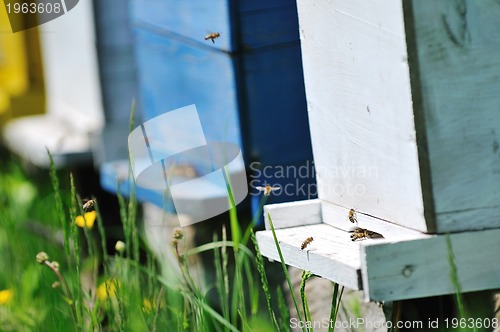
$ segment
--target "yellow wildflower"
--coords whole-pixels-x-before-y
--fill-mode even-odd
[[[11,289],[8,289],[4,290],[0,290],[0,305],[6,304],[10,302],[13,296],[13,292]]]
[[[85,212],[83,216],[80,215],[75,218],[75,223],[77,226],[82,228],[85,227],[91,230],[93,226],[97,215],[96,211],[94,210],[95,211]]]
[[[153,305],[149,299],[144,299],[143,302],[143,310],[148,313],[150,313],[153,307]]]
[[[115,298],[116,296],[117,281],[112,279],[109,279],[99,285],[96,291],[96,295],[99,301],[105,301],[108,297],[111,298]]]
[[[153,310],[154,308],[156,311],[157,304],[156,300],[150,300],[146,298],[143,301],[143,311],[147,313],[151,313]],[[163,301],[160,301],[160,308],[164,307],[163,306]]]

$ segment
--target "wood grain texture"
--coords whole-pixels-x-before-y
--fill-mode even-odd
[[[313,204],[293,203],[276,204],[268,211],[277,227],[276,233],[286,264],[306,270],[354,289],[364,289],[367,301],[388,301],[433,296],[453,293],[455,288],[451,285],[449,255],[445,235],[428,235],[358,213],[358,226],[370,229],[383,235],[384,239],[370,239],[352,242],[350,238],[349,228],[342,229],[322,223],[317,219],[314,224],[289,227],[298,223],[294,220],[299,208],[317,212],[307,219],[312,223],[313,218],[319,218],[317,203],[317,199]],[[460,286],[463,292],[500,288],[500,240],[500,229],[450,234],[450,238]],[[256,232],[262,255],[280,261],[271,231]],[[323,210],[327,209],[327,215],[337,214],[338,220],[348,212],[330,207],[322,205]],[[308,236],[315,239],[302,251],[301,245]],[[360,273],[363,279],[357,279]]]
[[[271,215],[275,229],[279,229],[292,227],[303,226],[321,223],[321,202],[318,199],[310,200],[286,203],[264,205],[264,217],[266,229],[270,229],[269,224],[268,214]]]
[[[355,207],[361,211],[406,227],[422,231],[427,230],[424,214],[410,85],[402,7],[400,1],[333,1],[298,1],[304,72],[313,150],[317,174],[319,198],[346,208]]]
[[[207,141],[228,141],[241,146],[241,136],[239,126],[239,117],[237,111],[237,96],[235,76],[232,59],[228,54],[186,43],[144,30],[137,29],[135,33],[137,45],[136,56],[139,68],[138,76],[141,93],[141,103],[144,110],[143,118],[147,120],[169,111],[192,104],[196,104],[197,108]]]
[[[383,239],[368,239],[361,241],[352,241],[350,237],[352,226],[343,229],[322,223],[320,210],[322,204],[320,200],[305,201],[277,204],[265,206],[266,226],[269,230],[267,222],[267,213],[271,215],[281,250],[286,264],[309,271],[317,275],[339,283],[355,290],[363,288],[360,277],[361,273],[361,260],[363,247],[367,245],[377,245],[397,243],[410,240],[431,238],[431,236],[396,225],[385,222],[366,216],[360,216],[359,226],[368,228],[383,235]],[[256,234],[262,256],[280,261],[271,230],[256,232]],[[309,237],[313,237],[313,241],[302,251],[301,245]],[[346,225],[351,223],[345,219]]]
[[[422,239],[411,241],[387,244],[381,243],[368,243],[363,247],[364,251],[361,256],[363,282],[366,297],[372,300],[382,300],[386,301],[433,296],[444,294],[449,294],[454,292],[450,277],[450,268],[445,234]],[[456,264],[459,283],[463,292],[500,288],[500,240],[500,229],[483,231],[460,233],[450,235]]]
[[[94,134],[100,131],[104,124],[104,115],[99,77],[94,24],[93,6],[91,1],[84,1],[67,13],[39,27],[44,75],[47,114],[20,118],[12,121],[4,128],[4,141],[9,148],[24,159],[40,167],[49,167],[49,160],[46,149],[49,149],[53,156],[56,167],[85,164],[92,161],[90,134]]]
[[[294,0],[275,0],[270,2],[214,0],[210,1],[200,0],[186,1],[166,0],[150,0],[146,2],[142,0],[132,0],[132,19],[135,25],[144,28],[158,31],[173,38],[187,42],[200,44],[227,52],[233,53],[281,44],[297,43],[297,26],[296,5]],[[222,35],[213,43],[204,40],[204,36],[212,32],[218,32]]]
[[[348,233],[334,228],[325,224],[318,224],[314,225],[297,227],[276,230],[278,240],[286,264],[291,266],[310,271],[316,275],[320,276],[339,283],[353,289],[358,290],[362,288],[361,283],[360,265],[359,244],[351,241]],[[262,231],[256,233],[259,246],[262,255],[279,262],[280,260],[271,231]],[[314,241],[303,250],[300,249],[304,240],[310,236],[314,237]]]
[[[407,18],[413,26],[417,45],[415,52],[408,55],[413,66],[417,66],[419,73],[418,82],[412,82],[419,85],[426,131],[433,192],[438,232],[458,231],[500,227],[500,113],[497,108],[500,103],[500,58],[494,55],[500,53],[500,38],[498,32],[500,28],[500,3],[496,1],[424,1],[409,1],[413,15]]]
[[[367,214],[360,210],[356,210],[355,215],[357,223],[350,222],[348,218],[349,209],[324,201],[321,202],[321,207],[323,222],[339,229],[346,231],[351,231],[358,227],[367,229],[382,234],[386,240],[393,242],[412,240],[420,238],[427,238],[428,235],[411,229],[379,219]]]
[[[141,0],[131,0],[131,20],[134,25],[143,29],[154,31],[179,41],[206,46],[208,48],[214,48],[220,50],[230,51],[233,47],[231,40],[232,36],[229,7],[226,0],[203,1],[198,0],[186,2],[187,1]],[[205,35],[218,31],[222,35],[214,42],[204,40]]]

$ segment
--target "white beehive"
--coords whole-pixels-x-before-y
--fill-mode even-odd
[[[454,292],[449,275],[449,254],[445,236],[428,234],[454,233],[450,237],[457,265],[459,281],[463,291],[500,288],[500,241],[496,240],[500,232],[500,113],[497,109],[500,104],[500,59],[491,55],[500,52],[500,39],[495,32],[500,29],[500,7],[483,2],[399,1],[342,1],[298,0],[305,83],[318,188],[319,200],[267,206],[264,213],[271,215],[288,264],[305,269],[355,289],[365,289],[368,299],[389,300],[429,296]],[[348,231],[352,226],[347,217],[351,207],[357,210],[358,226],[380,233],[385,238],[351,242]],[[270,231],[257,233],[263,255],[278,259]],[[308,236],[314,236],[312,249],[300,250],[300,244]]]

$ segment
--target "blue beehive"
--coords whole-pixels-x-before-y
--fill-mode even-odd
[[[312,154],[311,150],[301,60],[296,6],[295,1],[281,0],[270,3],[246,1],[192,1],[156,0],[142,1],[134,0],[131,7],[131,20],[134,31],[142,116],[144,121],[169,111],[191,104],[196,104],[207,141],[228,141],[243,147],[243,153],[252,187],[266,183],[283,186],[293,181],[293,186],[314,184],[315,180],[312,175],[298,180],[277,172],[278,166],[311,167]],[[123,167],[121,176],[116,176],[120,169],[115,162],[102,166],[102,185],[109,190],[116,190],[117,177],[123,177],[127,171]],[[287,193],[274,198],[274,202],[311,198],[310,192],[291,189]],[[153,202],[162,207],[162,196],[138,188],[137,199]],[[219,32],[221,36],[213,41],[204,38],[208,33]],[[128,184],[123,184],[121,189],[127,190]]]

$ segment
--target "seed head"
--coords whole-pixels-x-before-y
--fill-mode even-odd
[[[47,253],[43,252],[39,252],[36,256],[36,261],[41,264],[43,264],[50,259]]]
[[[125,243],[122,241],[117,241],[115,245],[115,249],[119,254],[123,253],[126,247]]]
[[[173,239],[176,240],[180,240],[184,237],[183,236],[182,228],[178,228],[180,227],[176,228],[175,227],[173,234]]]

